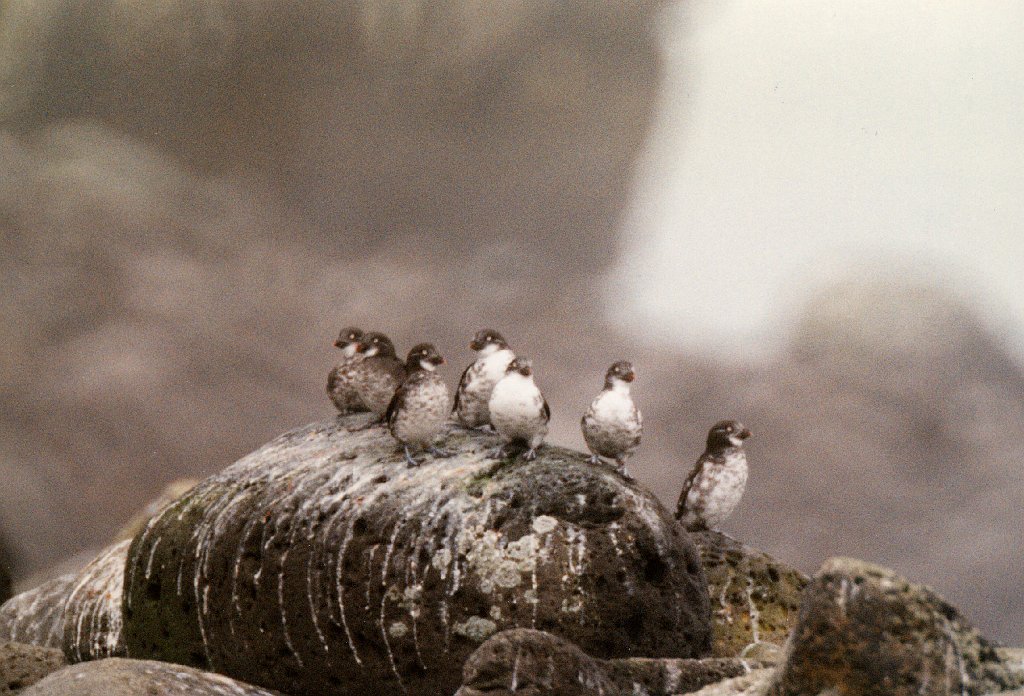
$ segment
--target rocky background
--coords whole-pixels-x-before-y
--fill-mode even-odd
[[[490,457],[498,437],[449,425],[443,437],[444,451],[411,468],[383,426],[367,427],[368,416],[358,415],[313,424],[284,434],[156,510],[130,540],[117,541],[81,570],[26,591],[0,606],[0,692],[42,696],[162,693],[223,695],[413,693],[429,696],[673,696],[687,693],[780,696],[841,693],[853,696],[987,696],[1024,687],[1024,651],[999,648],[935,592],[874,564],[848,558],[830,558],[812,578],[718,531],[689,535],[652,494],[607,464],[591,464],[584,453],[548,446],[534,460]]]
[[[0,4],[0,327],[0,525],[17,577],[24,578],[84,549],[102,546],[131,514],[175,477],[208,475],[284,430],[332,413],[322,391],[338,326],[353,323],[388,331],[402,347],[429,336],[449,358],[454,383],[471,333],[488,324],[505,330],[517,349],[532,356],[554,413],[553,441],[580,446],[577,421],[608,362],[630,356],[641,370],[636,390],[648,427],[633,472],[671,504],[711,422],[728,414],[753,428],[751,487],[729,530],[808,573],[837,552],[875,560],[937,587],[995,637],[1020,643],[1024,573],[1018,537],[1024,431],[1024,380],[995,323],[981,321],[971,304],[945,290],[887,277],[853,280],[810,298],[787,347],[768,362],[739,364],[657,347],[643,333],[625,335],[605,320],[606,278],[619,259],[625,233],[618,227],[657,107],[662,73],[659,3],[512,4],[481,10],[476,3],[296,2],[68,2]]]

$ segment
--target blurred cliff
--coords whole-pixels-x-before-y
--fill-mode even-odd
[[[26,575],[107,538],[172,478],[207,475],[292,426],[333,413],[322,391],[336,331],[343,323],[388,331],[402,348],[429,336],[449,358],[451,383],[470,356],[464,344],[478,327],[501,327],[519,352],[533,357],[554,412],[553,440],[580,447],[577,421],[611,360],[630,355],[641,370],[635,392],[650,425],[633,471],[671,504],[714,419],[736,415],[753,429],[751,486],[730,530],[808,570],[837,553],[869,557],[936,586],[996,637],[1021,641],[1019,518],[1024,380],[1002,344],[963,301],[941,288],[883,279],[838,284],[810,301],[781,354],[740,365],[658,346],[643,331],[624,333],[608,322],[606,280],[625,246],[619,222],[633,194],[633,174],[656,115],[663,71],[657,34],[660,3],[579,3],[277,2],[68,0],[0,5],[0,321],[6,340],[0,343],[0,525]]]

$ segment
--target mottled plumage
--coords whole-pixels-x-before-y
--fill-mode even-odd
[[[443,428],[451,409],[450,394],[444,381],[435,371],[437,366],[445,362],[432,344],[419,344],[410,351],[406,363],[408,376],[395,392],[386,412],[386,420],[391,434],[403,445],[409,465],[419,465],[410,452],[410,448],[422,449],[430,447],[434,439]]]
[[[349,327],[341,331],[334,345],[342,351],[342,358],[329,373],[326,390],[330,398],[340,413],[344,414],[366,410],[355,388],[355,366],[364,359],[363,346],[359,343],[364,334],[359,328]]]
[[[706,449],[685,481],[677,506],[676,518],[682,520],[688,530],[693,531],[717,527],[732,513],[742,497],[746,484],[748,472],[746,457],[742,447],[744,440],[752,434],[741,424],[735,421],[722,421],[714,425],[709,432]]]
[[[636,450],[640,442],[642,430],[642,416],[632,399],[629,385],[636,378],[632,364],[626,361],[620,361],[613,364],[606,373],[604,389],[593,401],[581,420],[581,428],[587,445],[593,455],[592,462],[596,464],[603,457],[614,459],[624,475],[628,475],[625,462]]]
[[[470,344],[470,348],[478,352],[478,357],[463,373],[456,392],[454,410],[460,422],[466,427],[477,428],[490,424],[489,400],[495,384],[505,375],[507,366],[516,358],[499,332],[491,330],[480,330]]]
[[[364,347],[365,358],[354,366],[352,380],[357,394],[363,405],[370,411],[381,417],[385,414],[397,388],[405,379],[407,372],[405,365],[396,356],[394,347],[389,338],[381,333],[370,333],[365,335],[361,341]]]
[[[489,402],[491,423],[507,446],[518,442],[529,447],[523,458],[530,460],[536,458],[536,450],[542,443],[547,433],[550,416],[550,408],[534,382],[531,361],[521,358],[517,358],[508,365],[505,376],[494,386]],[[495,455],[504,456],[504,447]]]

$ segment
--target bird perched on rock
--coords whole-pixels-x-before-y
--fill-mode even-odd
[[[378,416],[384,416],[396,390],[406,377],[407,371],[402,361],[397,358],[393,344],[387,336],[381,333],[372,332],[364,335],[360,342],[364,358],[353,367],[353,382],[356,393],[364,407]]]
[[[478,353],[477,359],[464,370],[455,395],[454,410],[459,420],[465,427],[478,428],[490,424],[489,400],[494,386],[505,374],[509,363],[516,358],[502,335],[496,331],[486,329],[477,332],[469,347]]]
[[[448,388],[444,381],[436,372],[436,368],[445,362],[433,344],[423,343],[411,348],[405,364],[408,375],[395,392],[386,412],[386,420],[391,434],[403,445],[406,458],[410,466],[418,466],[419,462],[411,454],[410,447],[429,450],[436,455],[443,456],[442,452],[432,447],[433,440],[442,429],[451,410],[451,402]]]
[[[531,361],[523,358],[516,358],[507,366],[505,374],[494,386],[489,402],[489,407],[491,423],[506,445],[521,443],[528,447],[523,459],[530,461],[536,458],[536,450],[542,443],[547,433],[550,416],[550,408],[534,381]],[[496,457],[506,457],[506,447],[502,446],[492,453]]]
[[[676,518],[681,519],[689,531],[694,531],[717,527],[732,513],[743,495],[748,475],[748,466],[742,443],[752,434],[740,422],[726,419],[715,424],[709,431],[706,449],[685,481],[677,506]]]
[[[625,462],[636,450],[640,442],[642,430],[642,415],[630,395],[630,385],[636,377],[632,364],[627,361],[618,361],[610,366],[606,373],[604,387],[600,394],[595,398],[581,420],[581,427],[585,441],[592,454],[591,463],[598,464],[601,457],[614,459],[622,473],[629,477]]]
[[[354,367],[365,357],[360,341],[363,337],[363,331],[354,327],[348,327],[341,331],[333,345],[342,351],[342,360],[329,372],[326,390],[330,398],[340,413],[344,414],[366,410],[361,401],[355,388],[354,379],[355,374]]]

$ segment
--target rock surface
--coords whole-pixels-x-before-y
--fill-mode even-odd
[[[208,673],[184,666],[150,661],[110,658],[70,666],[55,672],[21,692],[21,696],[202,696],[276,696],[274,692],[250,685],[218,674]]]
[[[500,630],[518,627],[541,628],[564,637],[596,656],[702,657],[710,651],[711,635],[706,581],[694,546],[655,497],[608,467],[591,466],[582,453],[546,446],[534,462],[488,457],[497,437],[452,427],[443,446],[453,454],[410,469],[383,427],[368,427],[366,414],[303,427],[286,434],[204,482],[155,517],[131,545],[125,581],[125,636],[129,655],[194,665],[295,694],[354,694],[384,687],[419,694],[451,694],[461,682],[461,664],[483,641]]]
[[[700,553],[707,578],[712,610],[713,634],[713,655],[717,657],[751,657],[764,654],[768,646],[758,645],[765,642],[781,647],[796,623],[802,592],[809,580],[806,575],[766,554],[717,531],[705,531],[690,534]]]
[[[60,650],[18,643],[0,643],[0,694],[4,694],[16,692],[35,683],[47,675],[65,666],[66,662],[63,654]]]
[[[528,629],[513,629],[493,636],[471,655],[463,667],[463,684],[456,696],[511,696],[518,694],[561,696],[583,696],[593,694],[608,696],[629,696],[635,694],[650,696],[666,696],[693,691],[705,685],[748,672],[754,666],[737,659],[659,659],[641,658],[598,660],[584,653],[578,646],[546,632]]]
[[[745,675],[725,680],[705,687],[692,693],[691,696],[763,696],[769,688],[775,675],[775,669],[766,668],[754,670]]]
[[[0,607],[0,640],[61,649],[72,662],[125,654],[121,635],[121,609],[125,560],[130,542],[123,541],[108,548],[76,575],[65,575],[14,597]]]
[[[770,693],[774,696],[794,696],[829,691],[860,696],[945,696],[949,694],[977,696],[1024,686],[1024,674],[1020,673],[953,608],[927,587],[912,584],[886,569],[853,559],[837,558],[826,561],[806,590],[785,663]]]

